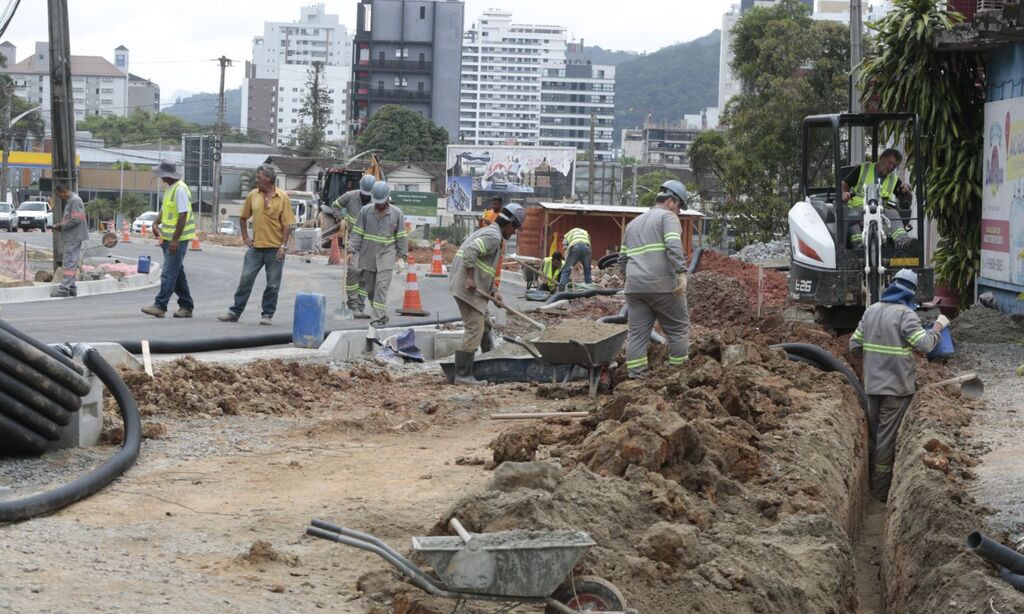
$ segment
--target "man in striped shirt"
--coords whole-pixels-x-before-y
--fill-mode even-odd
[[[648,368],[648,345],[655,320],[660,323],[668,340],[668,362],[670,366],[679,366],[688,360],[688,342],[689,322],[685,291],[687,263],[681,240],[682,229],[678,216],[680,209],[686,207],[687,192],[681,181],[671,180],[663,184],[653,207],[629,223],[625,231],[618,264],[625,277],[625,291],[629,329],[626,344],[626,361],[629,378],[642,377]]]
[[[941,331],[949,322],[945,316],[940,316],[931,330],[926,331],[922,326],[913,301],[918,277],[911,269],[901,269],[878,302],[868,307],[849,343],[850,352],[864,355],[863,379],[868,401],[870,472],[870,486],[872,494],[881,501],[885,501],[891,484],[897,434],[904,415],[917,389],[912,349],[927,354],[938,344]]]

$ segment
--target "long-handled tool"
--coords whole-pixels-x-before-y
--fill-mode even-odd
[[[938,387],[955,384],[959,384],[962,393],[969,398],[974,399],[978,399],[982,397],[984,393],[984,385],[982,381],[975,372],[968,372],[948,379],[937,382],[931,385]]]
[[[508,305],[503,303],[501,306],[507,311],[529,323],[536,328],[542,331],[546,329],[545,325],[531,318],[523,313]],[[492,295],[488,294],[477,288],[477,293],[497,304],[496,300]]]
[[[334,315],[341,319],[350,319],[353,315],[352,310],[348,307],[347,300],[347,278],[348,266],[347,259],[349,256],[347,250],[342,262],[341,271],[342,305],[334,310]],[[343,220],[334,227],[340,236],[344,236],[347,230],[347,223]]]

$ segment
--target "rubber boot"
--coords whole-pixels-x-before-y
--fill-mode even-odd
[[[485,331],[481,340],[480,347],[482,353],[486,353],[492,351],[494,347],[492,331],[488,326]]]
[[[456,351],[454,356],[455,364],[455,373],[454,384],[459,385],[485,385],[487,381],[477,380],[473,374],[473,362],[474,352]]]

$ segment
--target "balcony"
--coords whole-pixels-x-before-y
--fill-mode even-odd
[[[431,91],[417,90],[375,88],[370,88],[367,95],[370,101],[418,101],[429,102],[432,97]]]
[[[369,66],[373,69],[380,70],[409,72],[432,72],[432,62],[428,61],[408,60],[386,60],[374,59],[369,61]]]

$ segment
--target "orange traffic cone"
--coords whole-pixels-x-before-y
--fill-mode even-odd
[[[430,272],[425,275],[429,277],[447,277],[447,275],[443,269],[443,257],[442,257],[440,240],[436,239],[434,245]]]
[[[329,259],[327,265],[342,265],[337,232],[331,238],[331,245]]]
[[[201,244],[197,233],[193,238],[189,249],[192,251],[202,251]]]
[[[130,229],[127,221],[124,219],[122,226],[122,234],[121,243],[130,243]]]
[[[414,269],[414,261],[410,254],[408,262],[408,269],[406,283],[406,288],[402,308],[397,310],[397,313],[410,316],[425,316],[429,313],[423,309],[419,292],[417,276]]]

